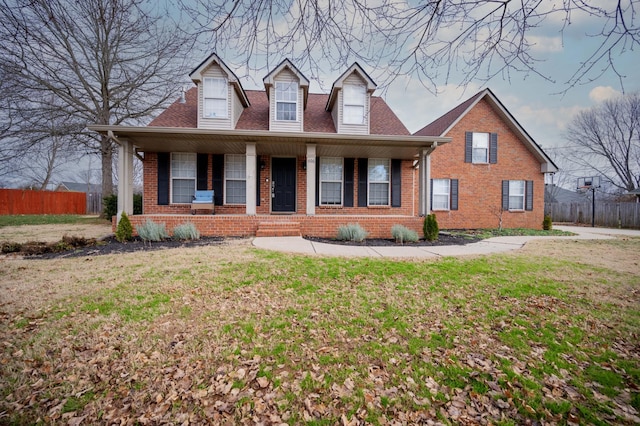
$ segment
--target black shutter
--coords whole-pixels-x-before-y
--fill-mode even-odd
[[[534,210],[533,209],[533,181],[526,181],[525,200],[525,210],[530,211]]]
[[[450,182],[450,210],[458,210],[458,201],[459,183],[458,179],[451,179]]]
[[[465,163],[472,163],[472,158],[473,150],[472,152],[473,142],[473,132],[465,132]]]
[[[432,179],[430,179],[430,188],[429,195],[430,199],[429,202],[430,210],[433,210],[433,192],[434,180]],[[429,214],[429,212],[426,213]]]
[[[368,158],[359,158],[358,161],[358,207],[367,207],[367,197],[368,175]]]
[[[490,136],[489,157],[489,161],[492,165],[497,163],[498,153],[497,151],[498,147],[498,137],[497,133],[491,133]]]
[[[212,188],[214,191],[214,205],[223,205],[223,201],[224,199],[223,195],[224,181],[224,155],[212,155],[212,166],[213,170],[212,177]]]
[[[507,211],[509,210],[509,181],[507,180],[503,180],[502,183],[502,210]]]
[[[315,185],[316,189],[315,194],[315,205],[318,206],[320,205],[320,168],[321,162],[320,157],[316,157],[316,168]]]
[[[344,207],[353,207],[354,203],[354,158],[344,158],[344,194],[343,203]]]
[[[401,207],[401,177],[402,173],[401,166],[401,159],[391,159],[391,207]]]
[[[158,181],[157,190],[157,201],[158,205],[169,205],[169,201],[170,157],[170,153],[157,153],[157,177]]]
[[[260,157],[258,154],[256,157],[256,206],[260,206],[261,205],[260,194],[261,174],[260,161]]]
[[[207,190],[208,182],[208,160],[209,154],[197,154],[197,183],[196,190]]]

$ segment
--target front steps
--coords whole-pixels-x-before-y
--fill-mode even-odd
[[[301,236],[300,226],[300,222],[284,222],[275,221],[271,222],[261,222],[258,224],[258,228],[256,232],[256,237],[273,237],[296,236]]]

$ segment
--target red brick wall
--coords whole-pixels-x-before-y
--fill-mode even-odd
[[[534,180],[534,194],[533,211],[511,212],[507,211],[502,214],[503,227],[508,228],[519,227],[541,229],[544,212],[544,176],[540,171],[540,164],[536,159],[485,100],[481,100],[446,136],[453,138],[451,143],[437,147],[431,157],[431,178],[459,179],[459,209],[455,211],[435,211],[440,229],[482,228],[497,228],[499,221],[498,217],[502,198],[502,180]],[[494,133],[498,133],[498,157],[497,164],[479,164],[465,163],[465,131]]]
[[[298,215],[259,215],[255,216],[237,215],[135,215],[129,217],[134,228],[149,219],[157,223],[164,223],[170,235],[177,225],[192,222],[203,236],[223,236],[227,237],[254,236],[260,222],[299,222],[302,235],[333,238],[337,235],[338,226],[354,223],[360,224],[368,233],[370,238],[391,238],[391,226],[400,224],[412,229],[422,236],[422,228],[423,218],[400,216],[353,216],[345,217],[336,215],[326,216],[318,215],[314,216]],[[115,233],[116,225],[116,219],[114,215],[112,225]]]

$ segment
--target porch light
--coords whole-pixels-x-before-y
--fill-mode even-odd
[[[266,164],[263,159],[262,161],[261,159],[260,164],[260,169],[263,170],[265,169],[266,165]]]
[[[303,170],[306,170],[307,168],[307,164],[306,160],[303,160],[302,167]]]

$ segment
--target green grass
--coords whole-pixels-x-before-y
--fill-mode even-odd
[[[109,222],[96,216],[68,215],[0,215],[0,227],[10,226],[33,225],[75,224],[105,224]]]
[[[459,235],[471,235],[483,239],[502,236],[572,236],[576,234],[570,232],[552,229],[548,231],[544,230],[540,230],[523,228],[505,228],[501,230],[497,229],[485,229],[467,230],[461,231],[455,230],[447,231],[452,234]]]

